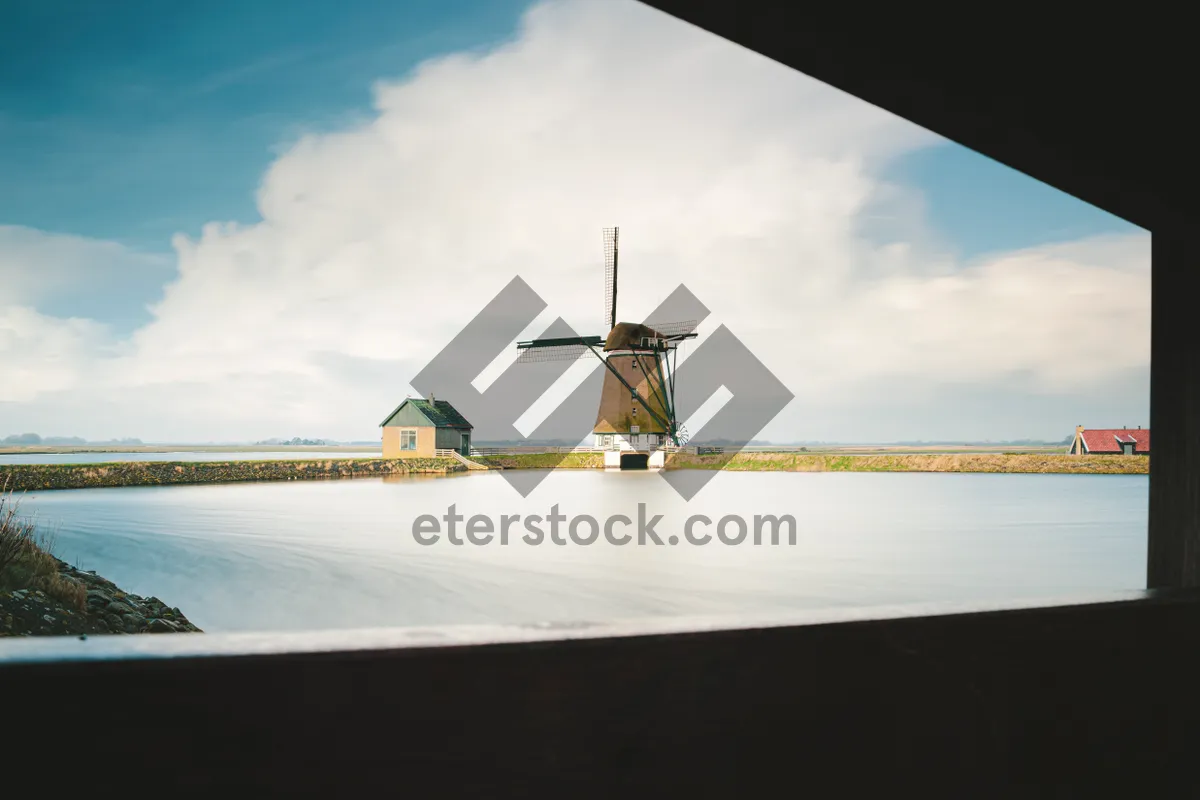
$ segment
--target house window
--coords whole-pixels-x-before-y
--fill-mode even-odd
[[[1122,442],[1122,455],[1134,455],[1134,447],[1135,443],[1130,443]]]
[[[613,443],[613,439],[612,435],[604,435],[602,438],[602,446],[607,449],[612,447]]]
[[[405,451],[415,451],[417,448],[417,430],[400,430],[400,450]]]

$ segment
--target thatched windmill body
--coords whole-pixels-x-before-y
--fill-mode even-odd
[[[606,466],[643,465],[662,465],[663,446],[682,446],[687,436],[676,418],[674,396],[674,377],[678,345],[685,340],[695,338],[695,321],[685,321],[642,324],[617,321],[617,300],[619,249],[618,228],[604,229],[605,253],[604,308],[607,337],[591,336],[537,339],[518,343],[521,354],[518,361],[571,360],[596,356],[606,369],[593,435],[595,445],[606,450]]]

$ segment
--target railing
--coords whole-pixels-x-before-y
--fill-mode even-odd
[[[458,450],[452,449],[435,449],[435,456],[440,457],[453,459],[465,465],[468,469],[479,470],[487,470],[492,468],[485,465],[474,462],[463,456]]]

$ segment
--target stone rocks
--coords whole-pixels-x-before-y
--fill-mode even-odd
[[[71,607],[37,589],[21,589],[8,593],[0,592],[0,636],[118,634],[201,632],[178,609],[169,607],[157,597],[143,598],[123,591],[109,581],[90,571],[79,570],[59,560],[59,574],[64,579],[82,584],[86,589],[85,609],[80,611],[77,606]]]

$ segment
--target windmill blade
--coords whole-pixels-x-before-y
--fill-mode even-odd
[[[618,250],[618,227],[604,228],[605,283],[604,314],[606,332],[615,326],[617,321],[616,310]]]
[[[695,320],[682,321],[646,322],[645,325],[669,338],[694,335],[694,331],[699,326],[699,321]]]
[[[519,364],[526,363],[558,362],[563,361],[573,361],[591,357],[592,352],[586,345],[574,344],[523,349],[515,362]]]
[[[592,348],[603,346],[603,339],[598,336],[572,337],[560,338],[544,338],[518,342],[517,347],[521,352],[515,363],[538,363],[552,361],[572,361],[590,356],[593,352]]]

